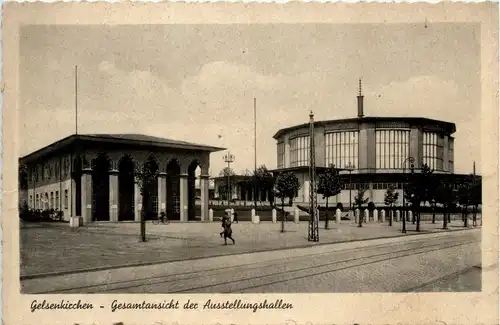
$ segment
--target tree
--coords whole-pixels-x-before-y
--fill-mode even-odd
[[[234,176],[235,174],[234,170],[233,169],[228,167],[225,167],[220,171],[219,176],[221,177]]]
[[[389,208],[389,226],[392,226],[393,215],[393,211],[392,209],[394,205],[397,201],[399,197],[399,193],[395,191],[395,187],[393,185],[389,185],[384,197],[384,202]]]
[[[232,199],[231,194],[231,189],[234,188],[234,184],[235,184],[234,180],[232,176],[235,176],[235,173],[233,169],[229,167],[225,167],[219,172],[219,177],[223,177],[226,178],[225,182],[225,186],[223,186],[219,187],[219,196],[229,201]],[[225,190],[226,192],[221,193],[221,189]]]
[[[365,188],[359,188],[354,198],[354,206],[357,206],[360,210],[359,222],[358,227],[362,227],[363,217],[361,214],[361,207],[369,201],[369,198],[366,198],[364,197],[366,190]]]
[[[262,165],[256,169],[253,174],[254,178],[254,185],[256,188],[256,192],[260,194],[261,193],[262,190],[266,192],[268,192],[272,189],[273,185],[273,176],[272,174],[265,165]],[[258,196],[260,202],[262,198],[261,195]]]
[[[318,184],[317,193],[322,194],[324,199],[326,199],[325,227],[325,229],[328,229],[329,215],[328,204],[328,200],[330,197],[338,195],[341,192],[343,185],[342,181],[341,181],[337,170],[334,165],[329,166],[324,172],[318,175]]]
[[[409,175],[409,183],[405,185],[404,192],[405,198],[411,205],[413,211],[413,215],[412,222],[415,223],[416,221],[416,231],[419,232],[420,230],[420,209],[422,202],[429,201],[434,194],[434,182],[435,178],[433,172],[427,164],[423,164],[420,173],[416,174],[413,173]]]
[[[462,216],[462,220],[464,223],[464,227],[468,227],[468,211],[472,196],[473,179],[469,178],[464,181],[460,184],[459,185],[457,191],[457,199],[458,203],[461,208]]]
[[[438,188],[436,194],[436,201],[443,205],[443,229],[447,229],[447,225],[449,217],[451,207],[453,206],[456,201],[457,197],[457,191],[454,189],[453,184],[442,182]]]
[[[471,187],[471,204],[473,207],[473,227],[477,227],[477,218],[478,206],[482,204],[482,191],[481,182],[480,178],[474,175],[473,178],[473,183]]]
[[[151,194],[154,186],[156,186],[157,182],[158,171],[158,167],[154,159],[150,157],[142,165],[138,164],[135,171],[135,177],[142,196],[142,202],[140,228],[141,241],[144,242],[146,241],[145,214],[149,214],[151,206],[150,205]]]
[[[284,232],[284,228],[285,216],[284,206],[285,198],[289,198],[292,201],[295,195],[300,188],[300,184],[298,179],[293,172],[284,172],[278,174],[276,178],[275,187],[275,196],[281,200],[282,210],[282,223],[281,232]]]
[[[19,189],[22,190],[27,190],[28,188],[28,169],[26,165],[20,165],[19,168],[19,175],[18,173],[19,181],[18,179],[19,185]]]

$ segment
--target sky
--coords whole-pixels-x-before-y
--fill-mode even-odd
[[[185,25],[65,25],[26,26],[21,29],[20,56],[20,154],[25,155],[75,132],[75,64],[78,68],[78,133],[139,133],[227,148],[236,156],[232,167],[238,173],[254,167],[253,134],[253,97],[257,99],[257,163],[276,168],[276,142],[272,137],[279,129],[308,122],[310,109],[314,112],[316,120],[357,117],[358,78],[362,78],[365,101],[365,116],[418,116],[456,123],[455,144],[455,173],[471,173],[474,160],[480,172],[480,122],[481,101],[479,25],[460,23],[430,23],[425,24],[259,24],[245,25],[223,24]],[[216,176],[225,165],[222,152],[211,154],[210,173]]]

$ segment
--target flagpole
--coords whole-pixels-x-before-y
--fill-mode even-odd
[[[256,125],[257,127],[256,120],[256,99],[254,96],[254,207],[256,210],[257,204],[257,177],[256,173],[257,169],[257,148],[256,129]]]
[[[77,136],[78,132],[78,67],[79,66],[75,65],[75,133]]]

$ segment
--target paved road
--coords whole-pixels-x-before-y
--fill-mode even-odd
[[[185,292],[212,293],[359,292],[451,291],[481,291],[481,272],[477,271],[481,264],[480,229],[455,232],[345,243],[258,253],[242,254],[143,266],[25,280],[21,282],[25,293],[181,293]]]

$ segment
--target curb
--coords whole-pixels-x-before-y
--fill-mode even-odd
[[[20,276],[21,281],[25,280],[42,278],[72,274],[103,271],[121,268],[137,267],[155,265],[175,262],[184,261],[199,260],[209,258],[257,253],[278,251],[292,249],[298,249],[329,245],[348,243],[361,242],[373,240],[407,237],[410,236],[418,236],[436,234],[441,234],[453,232],[477,230],[482,228],[469,228],[465,229],[450,229],[433,232],[402,234],[398,236],[386,236],[353,240],[346,240],[335,242],[318,243],[314,245],[299,245],[287,247],[271,249],[266,249],[244,252],[221,254],[216,254],[200,257],[186,258],[182,258],[167,260],[125,264],[119,265],[98,267],[92,268],[67,271],[42,273],[29,275]]]

